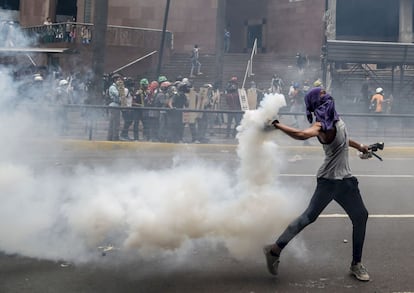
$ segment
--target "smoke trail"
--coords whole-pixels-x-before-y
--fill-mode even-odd
[[[241,164],[235,175],[229,175],[227,170],[205,162],[196,162],[180,164],[171,168],[154,171],[133,169],[122,172],[109,169],[94,169],[78,166],[69,174],[47,169],[37,174],[22,162],[16,164],[16,153],[9,150],[7,156],[2,156],[0,167],[0,249],[6,252],[49,259],[63,259],[79,262],[91,261],[98,258],[97,247],[108,242],[127,252],[149,257],[165,252],[174,253],[186,248],[193,241],[204,241],[224,244],[232,255],[245,258],[254,251],[260,250],[261,245],[273,239],[275,233],[280,232],[297,212],[296,202],[286,196],[293,192],[282,186],[277,175],[281,168],[282,154],[274,140],[275,133],[263,133],[263,124],[276,115],[280,105],[277,99],[271,97],[264,100],[260,109],[246,113],[240,126],[238,135],[239,145],[237,151]],[[23,134],[18,132],[13,138],[18,139]],[[22,120],[18,114],[15,119]],[[37,155],[38,151],[34,151],[33,156]]]
[[[61,156],[61,150],[53,141],[58,123],[45,104],[40,103],[36,113],[32,110],[25,109],[24,103],[12,103],[24,97],[17,95],[10,68],[1,68],[0,87],[2,94],[0,98],[0,136],[2,140],[0,146],[0,251],[45,259],[58,260],[62,259],[79,263],[99,260],[98,246],[112,244],[121,249],[119,255],[134,255],[138,257],[149,257],[162,254],[180,254],[191,248],[192,243],[203,243],[207,245],[224,245],[233,256],[243,258],[259,251],[261,246],[274,238],[298,212],[296,190],[292,190],[282,184],[278,178],[283,162],[283,154],[275,142],[277,131],[270,133],[263,132],[263,124],[274,118],[283,104],[278,95],[266,97],[258,110],[247,112],[239,128],[237,153],[241,164],[232,174],[226,167],[195,159],[188,163],[179,161],[171,168],[161,168],[157,171],[132,168],[125,170],[106,168],[92,168],[79,165],[67,170],[51,166],[45,158],[52,160]],[[31,161],[37,161],[40,168],[30,166]],[[47,141],[37,145],[33,140]]]

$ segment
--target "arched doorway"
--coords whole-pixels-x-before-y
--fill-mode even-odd
[[[267,12],[268,0],[246,0],[242,1],[236,0],[227,0],[226,5],[225,25],[231,34],[231,43],[229,53],[244,53],[249,51],[252,47],[255,39],[258,39],[258,48],[259,52],[266,52],[266,34]]]

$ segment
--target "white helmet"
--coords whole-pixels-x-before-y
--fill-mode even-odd
[[[68,84],[68,81],[64,79],[63,79],[59,81],[59,86],[64,86]]]
[[[383,92],[383,88],[379,87],[376,89],[376,93],[379,94]]]
[[[43,81],[43,77],[39,74],[38,73],[33,75],[34,79],[34,81]]]

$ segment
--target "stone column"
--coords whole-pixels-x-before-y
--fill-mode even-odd
[[[326,28],[326,36],[328,40],[332,40],[336,39],[336,0],[328,0],[328,9],[325,14]]]
[[[221,83],[223,82],[223,78],[224,46],[224,31],[225,27],[226,5],[227,0],[215,0],[217,12],[216,10],[216,38],[215,43],[216,53],[215,64],[216,71],[215,73],[217,79],[213,81]]]
[[[399,42],[408,43],[412,43],[413,41],[413,32],[412,28],[413,24],[413,0],[400,0],[400,8],[399,29]]]
[[[51,17],[52,21],[55,21],[56,13],[56,0],[20,0],[20,22],[22,26],[31,26],[42,25],[46,18],[47,17]]]

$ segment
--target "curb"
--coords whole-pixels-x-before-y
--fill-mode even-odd
[[[57,142],[62,145],[64,149],[71,150],[77,149],[80,150],[100,150],[104,151],[125,150],[152,150],[173,151],[183,149],[197,149],[205,151],[215,151],[219,150],[236,151],[237,144],[219,144],[215,143],[203,144],[181,143],[182,144],[170,143],[145,142],[101,141],[75,140],[58,140]],[[379,153],[388,154],[397,154],[414,155],[414,146],[389,146],[391,147],[386,147]],[[288,150],[292,152],[309,153],[323,153],[321,146],[279,146],[281,149]]]

